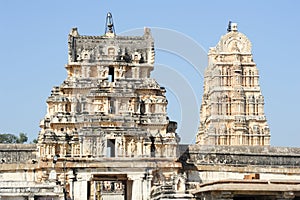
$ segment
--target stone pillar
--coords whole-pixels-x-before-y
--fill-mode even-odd
[[[148,144],[144,145],[144,156],[146,157],[150,157],[151,155],[150,156],[151,152],[151,149],[150,151],[151,144],[147,143]]]
[[[142,140],[138,141],[137,142],[137,155],[138,157],[142,157],[143,154],[142,149],[142,141],[141,143]]]
[[[101,78],[102,67],[98,65],[96,68],[97,68],[97,77],[100,78]]]
[[[127,149],[126,143],[126,139],[123,135],[122,142],[122,157],[126,157],[126,152],[128,148]]]
[[[79,146],[80,144],[79,149],[80,152],[79,153],[81,158],[83,155],[83,138],[81,137],[79,137]]]
[[[140,174],[136,174],[138,175],[128,175],[129,179],[133,181],[132,188],[132,200],[140,200],[144,197],[142,197],[144,192],[143,189],[144,189],[143,184],[143,176]]]
[[[143,199],[145,200],[149,199],[151,191],[151,183],[153,176],[152,176],[150,171],[147,171],[146,174],[146,180],[143,181]]]
[[[51,155],[55,155],[55,145],[52,145],[51,150]]]
[[[119,138],[116,138],[115,146],[115,150],[116,154],[115,157],[123,157],[124,148],[123,145],[122,138],[118,137]]]
[[[74,200],[74,182],[75,176],[73,172],[73,170],[69,170],[71,171],[68,171],[68,176],[70,188],[69,194],[72,200],[73,198]]]
[[[258,115],[264,115],[263,104],[264,103],[260,102],[258,104]]]
[[[87,198],[88,192],[87,194],[88,182],[86,181],[78,181],[74,182],[74,200],[87,200],[88,196]]]
[[[216,115],[218,112],[218,104],[216,103],[217,99],[216,101],[212,103],[211,110],[211,115]]]

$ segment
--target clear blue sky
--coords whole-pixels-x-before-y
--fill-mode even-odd
[[[197,1],[161,1],[156,0],[146,1],[110,1],[92,0],[84,1],[72,0],[32,1],[11,0],[1,1],[0,12],[0,40],[1,44],[0,55],[1,62],[0,66],[0,133],[15,133],[24,132],[28,134],[31,140],[37,137],[39,130],[39,122],[44,116],[46,112],[46,100],[53,86],[61,84],[66,77],[66,72],[64,66],[67,62],[67,35],[72,27],[78,27],[80,35],[102,35],[104,31],[105,17],[108,11],[112,12],[117,34],[131,29],[147,27],[157,27],[177,31],[188,36],[208,51],[209,47],[215,46],[222,35],[226,33],[227,23],[231,20],[238,23],[239,31],[247,35],[252,43],[254,58],[260,72],[260,82],[265,101],[265,110],[272,134],[271,144],[275,146],[300,146],[300,116],[300,66],[299,62],[300,54],[300,1],[263,1],[259,0],[245,1]],[[192,65],[180,57],[158,49],[156,53],[156,59],[157,65],[165,65],[176,70],[191,85],[199,105],[201,101],[203,82],[203,77],[194,75]],[[181,109],[189,108],[175,92],[168,94],[170,105],[168,111],[171,118],[180,122],[180,109],[176,106],[181,104]],[[195,133],[186,129],[180,134],[184,143],[193,142]],[[192,126],[197,126],[199,119],[193,118],[189,119]],[[172,82],[173,76],[167,73],[164,77]],[[203,59],[200,55],[198,59]],[[164,85],[168,88],[172,86]]]

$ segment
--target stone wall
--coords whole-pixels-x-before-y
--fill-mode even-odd
[[[300,162],[300,148],[282,147],[273,147],[251,146],[209,146],[191,145],[183,154],[182,152],[181,160],[187,164],[216,165],[223,165],[246,166],[253,165],[257,166],[288,167],[295,167],[299,166]]]
[[[37,149],[35,144],[0,144],[0,163],[22,163],[31,162],[36,159],[36,153]]]
[[[181,155],[179,159],[183,166],[183,170],[186,174],[187,178],[186,184],[187,192],[198,188],[201,184],[219,181],[230,180],[244,180],[251,176],[258,177],[257,179],[268,181],[272,180],[283,181],[291,180],[295,181],[300,179],[300,148],[256,146],[212,146],[190,145],[187,149],[185,144],[184,146],[180,146]]]

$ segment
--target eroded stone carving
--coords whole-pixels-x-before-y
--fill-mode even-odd
[[[215,48],[211,48],[209,54],[209,61],[208,66],[205,72],[204,91],[200,114],[200,124],[196,143],[203,145],[270,145],[270,133],[264,113],[264,101],[260,89],[258,79],[258,71],[255,64],[252,60],[251,48],[251,44],[248,38],[243,34],[237,31],[237,26],[222,37]]]
[[[61,86],[55,87],[47,101],[48,111],[45,118],[41,123],[41,131],[39,135],[39,157],[52,157],[57,154],[62,157],[71,156],[114,157],[150,157],[154,155],[165,157],[176,157],[176,145],[180,139],[172,128],[172,137],[170,137],[167,128],[169,121],[165,112],[167,103],[165,91],[154,79],[150,78],[150,73],[153,69],[154,54],[153,41],[150,30],[146,28],[143,36],[118,36],[114,33],[108,33],[103,36],[81,36],[76,29],[72,29],[69,38],[69,59],[66,67],[68,76]],[[156,137],[157,132],[161,132],[159,140],[154,140],[153,144],[146,144],[150,137]],[[148,150],[148,145],[153,145],[152,152]],[[49,131],[54,137],[45,137]],[[102,137],[101,142],[96,138]],[[81,143],[77,137],[81,137]]]

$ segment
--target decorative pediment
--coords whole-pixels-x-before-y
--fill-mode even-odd
[[[242,33],[238,32],[230,32],[223,36],[222,36],[219,42],[216,47],[216,52],[219,53],[245,53],[250,54],[252,45],[248,38]]]

